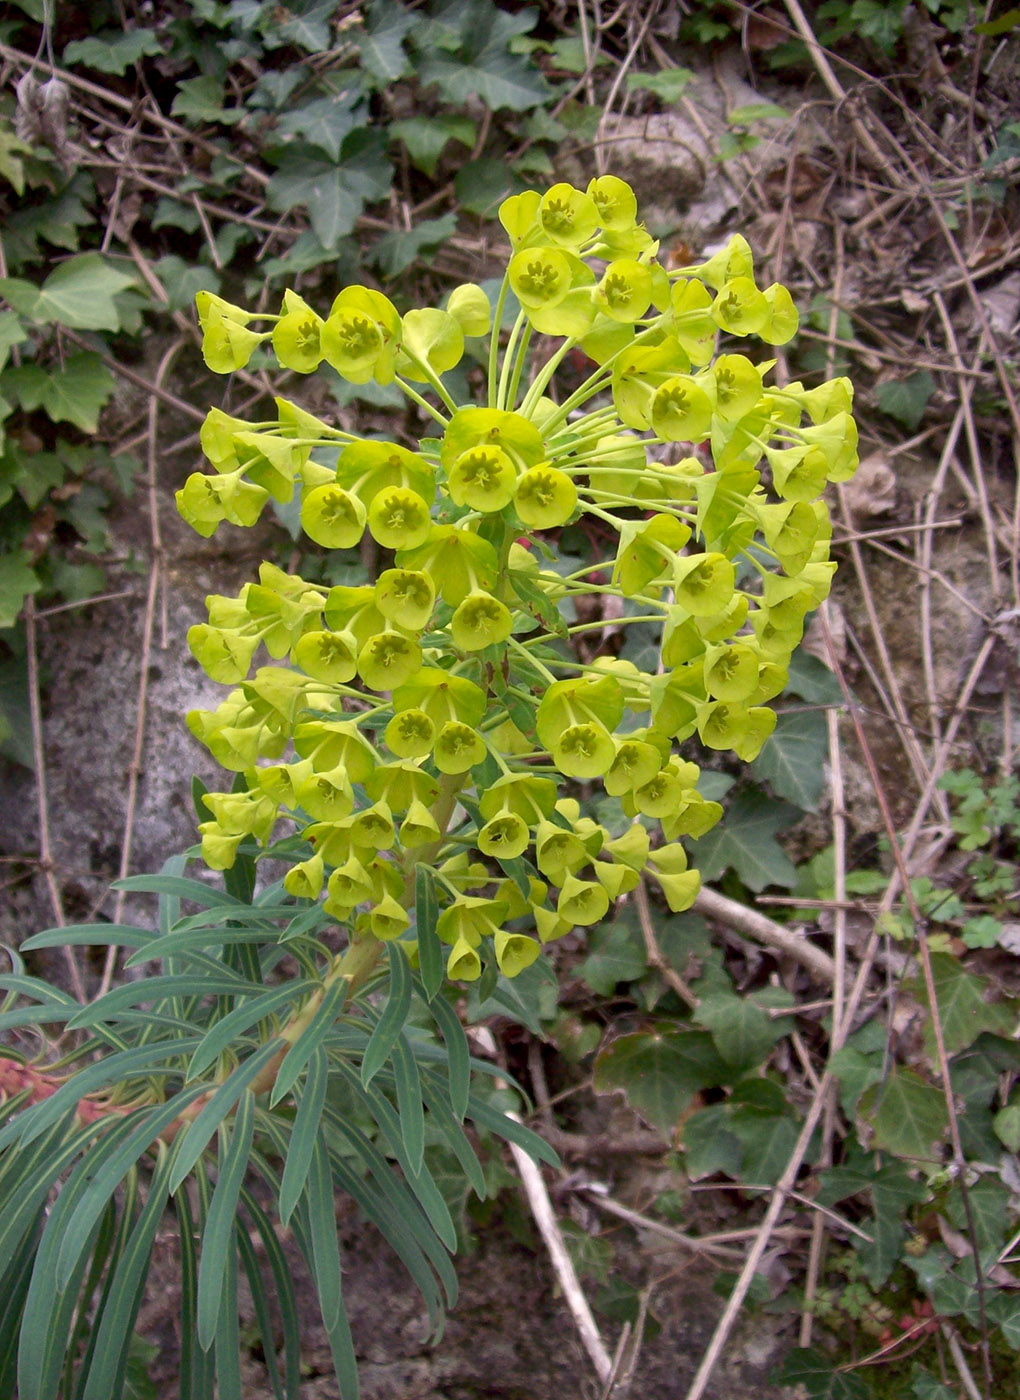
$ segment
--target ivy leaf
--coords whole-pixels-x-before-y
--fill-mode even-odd
[[[23,343],[28,337],[18,316],[12,311],[0,312],[0,371],[7,364],[10,350],[13,346]]]
[[[120,315],[114,299],[117,293],[134,284],[134,277],[119,270],[95,251],[74,256],[60,264],[46,279],[40,288],[21,278],[0,278],[0,292],[17,312],[41,324],[58,323],[73,329],[118,331],[121,324]]]
[[[476,124],[469,116],[454,114],[441,114],[433,117],[420,117],[392,122],[389,127],[390,135],[404,142],[413,165],[430,177],[434,176],[440,155],[451,139],[470,149],[473,145],[477,134]]]
[[[235,125],[247,115],[245,107],[224,108],[224,83],[211,75],[204,75],[181,81],[171,108],[171,115],[196,124],[217,123],[225,125]]]
[[[607,928],[603,926],[592,933],[589,941],[590,953],[578,969],[579,977],[600,996],[612,996],[618,983],[634,982],[643,975],[647,967],[647,958],[639,933],[620,918]]]
[[[727,1064],[742,1071],[751,1069],[765,1061],[776,1043],[793,1027],[789,1018],[773,1018],[749,996],[739,996],[725,992],[714,992],[702,998],[695,1014],[695,1020],[711,1032],[716,1047]]]
[[[731,867],[749,889],[758,892],[772,884],[793,888],[797,881],[796,869],[775,839],[775,833],[785,829],[798,819],[799,811],[787,803],[772,799],[759,790],[754,789],[738,794],[722,823],[694,843],[696,853],[694,861],[706,881],[715,880]]]
[[[533,27],[535,15],[526,11],[514,15],[498,9],[487,0],[463,0],[444,9],[441,21],[455,27],[460,37],[459,53],[451,54],[433,50],[422,57],[418,71],[420,81],[425,86],[436,83],[447,102],[459,106],[481,99],[493,112],[506,108],[522,112],[538,105],[551,95],[551,89],[542,74],[524,58],[509,51],[509,40]]]
[[[26,597],[40,590],[41,582],[29,563],[29,555],[24,551],[0,554],[0,630],[14,626]]]
[[[331,23],[337,8],[334,0],[290,0],[282,13],[288,16],[281,24],[274,17],[282,11],[275,11],[271,27],[272,41],[266,36],[266,47],[280,47],[289,44],[313,54],[325,54],[332,46]]]
[[[330,164],[315,156],[293,156],[289,150],[279,158],[286,166],[267,185],[267,203],[281,213],[299,206],[307,207],[313,230],[324,248],[333,249],[342,237],[351,232],[366,202],[384,197],[391,185],[392,169],[384,154],[385,136],[359,127],[343,140],[340,163]]]
[[[163,52],[159,37],[155,30],[142,28],[128,31],[105,31],[98,35],[68,44],[64,49],[63,60],[66,65],[80,64],[100,72],[121,76],[143,57],[157,55]]]
[[[992,1176],[981,1177],[968,1188],[969,1215],[960,1192],[954,1192],[947,1203],[947,1213],[952,1224],[960,1231],[968,1232],[972,1218],[979,1252],[1000,1250],[1009,1233],[1010,1211],[1010,1191],[1001,1181]]]
[[[19,197],[24,193],[24,163],[21,157],[32,153],[32,147],[17,136],[11,127],[4,123],[0,127],[0,174],[13,188]]]
[[[399,79],[409,71],[410,62],[403,46],[403,40],[417,25],[419,19],[394,0],[373,0],[368,7],[368,22],[359,44],[361,67],[377,79],[380,86],[385,86]]]
[[[714,1104],[693,1114],[683,1126],[684,1171],[692,1181],[722,1171],[735,1180],[739,1177],[743,1155],[742,1143],[728,1128],[728,1104]]]
[[[784,1092],[777,1083],[766,1079],[748,1079],[736,1085],[727,1106],[727,1127],[742,1144],[743,1150],[740,1179],[750,1183],[771,1185],[777,1182],[785,1169],[796,1142],[798,1131],[797,1123],[790,1115]]]
[[[840,1372],[823,1354],[812,1348],[796,1348],[786,1359],[778,1378],[784,1386],[802,1386],[808,1400],[874,1400],[876,1392],[857,1372]]]
[[[838,680],[831,670],[816,657],[799,647],[792,655],[788,664],[788,677],[786,692],[798,696],[810,704],[823,706],[840,705],[845,700]]]
[[[902,379],[889,380],[877,385],[876,398],[880,409],[912,431],[918,427],[926,407],[936,388],[935,380],[928,370],[919,370]]]
[[[751,771],[756,780],[768,782],[774,792],[806,811],[816,811],[825,787],[825,762],[828,755],[828,736],[824,714],[816,710],[781,712],[778,716],[776,728],[766,741],[759,755],[751,764]]]
[[[395,230],[381,236],[373,251],[375,260],[386,277],[394,277],[411,265],[425,249],[435,248],[455,233],[457,228],[457,216],[451,212],[434,219],[421,221],[407,231]]]
[[[912,1070],[894,1068],[883,1086],[867,1090],[860,1100],[859,1112],[871,1121],[874,1130],[876,1147],[886,1150],[898,1157],[920,1162],[931,1162],[935,1157],[935,1145],[941,1138],[948,1124],[946,1102],[941,1090],[929,1084]]]
[[[967,1048],[985,1031],[1009,1035],[1016,1023],[1015,1005],[1005,1002],[991,1003],[984,998],[990,989],[989,979],[968,972],[951,954],[934,953],[930,956],[937,1004],[947,1051],[952,1054]],[[925,1045],[931,1055],[935,1053],[934,1030],[929,1014],[924,1030]],[[923,1005],[928,1006],[926,990],[921,979],[915,979],[910,989]]]
[[[69,357],[61,368],[48,371],[32,364],[7,371],[5,382],[15,394],[22,408],[30,412],[42,407],[53,422],[69,422],[89,434],[97,432],[99,412],[114,392],[114,377],[96,353],[85,351]]]
[[[645,90],[651,92],[666,104],[677,102],[686,90],[694,75],[690,69],[679,67],[660,71],[656,73],[635,73],[627,75],[626,84],[629,91]]]
[[[285,114],[277,123],[279,133],[303,137],[306,143],[326,152],[333,161],[339,161],[342,142],[362,121],[363,112],[359,110],[361,101],[360,94],[344,92],[315,99]]]
[[[716,1052],[711,1036],[707,1032],[657,1030],[626,1035],[614,1041],[597,1057],[594,1068],[594,1087],[599,1094],[622,1088],[633,1107],[654,1126],[666,1131],[672,1130],[696,1093],[701,1089],[718,1085],[726,1078],[727,1070]]]

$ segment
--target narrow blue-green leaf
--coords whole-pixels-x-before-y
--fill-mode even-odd
[[[181,932],[177,930],[159,938],[132,954],[125,962],[125,968],[140,966],[151,961],[168,959],[195,949],[203,949],[215,946],[226,947],[241,943],[260,943],[277,939],[274,930],[250,930],[229,927],[219,928],[210,927]]]
[[[19,995],[32,998],[39,1004],[52,1004],[76,1008],[81,1004],[66,993],[43,982],[39,979],[19,974],[10,974],[0,975],[0,989]]]
[[[285,1400],[276,1355],[275,1328],[268,1304],[268,1296],[258,1259],[247,1230],[239,1219],[236,1228],[236,1240],[241,1263],[248,1285],[261,1340],[261,1348],[269,1378],[276,1400]]]
[[[224,892],[195,879],[169,874],[148,875],[144,874],[124,878],[114,882],[112,888],[128,892],[166,894],[198,904],[206,908],[211,908],[224,904],[235,904],[241,908],[245,907],[244,902]]]
[[[202,1241],[198,1280],[196,1326],[200,1345],[207,1350],[215,1340],[228,1253],[233,1249],[233,1229],[238,1197],[248,1163],[252,1142],[256,1100],[250,1090],[245,1090],[240,1100],[229,1144],[220,1159],[219,1175],[210,1206]]]
[[[165,892],[160,894],[158,901],[158,927],[160,935],[168,934],[180,916],[180,897]],[[189,862],[189,858],[184,852],[166,859],[159,874],[169,877],[178,877],[182,876]]]
[[[231,1244],[226,1252],[214,1345],[217,1391],[217,1400],[243,1400],[241,1361],[240,1322],[238,1312],[238,1270],[237,1253],[232,1241],[244,1231],[241,1222],[233,1221]]]
[[[284,1348],[284,1385],[286,1400],[300,1400],[302,1374],[301,1367],[301,1332],[293,1286],[291,1267],[281,1247],[272,1223],[247,1188],[242,1188],[241,1200],[259,1233],[273,1275],[276,1301],[279,1308]]]
[[[432,1001],[443,982],[445,968],[442,947],[437,931],[438,903],[435,888],[435,878],[432,869],[426,865],[419,865],[416,870],[415,907],[420,976],[428,1001]]]
[[[307,1076],[300,1096],[284,1164],[279,1197],[279,1210],[281,1222],[285,1227],[289,1221],[304,1187],[318,1135],[328,1080],[328,1060],[320,1045],[313,1053],[309,1061]]]
[[[442,1034],[446,1050],[451,1106],[456,1117],[462,1122],[467,1111],[470,1083],[470,1051],[465,1033],[458,1017],[455,1012],[444,999],[437,997],[431,1004],[430,1008]]]
[[[372,1079],[389,1057],[409,1014],[412,986],[411,973],[404,953],[391,943],[387,949],[390,971],[390,990],[386,1005],[371,1035],[362,1060],[361,1073],[362,1084],[367,1088]]]
[[[321,905],[316,905],[295,915],[280,934],[280,942],[285,943],[306,935],[313,931],[325,923],[328,917]]]
[[[138,948],[153,940],[155,936],[151,930],[147,931],[135,926],[112,923],[78,924],[45,930],[23,941],[19,946],[25,951],[69,945],[86,945],[93,946],[114,945]]]
[[[404,1147],[399,1118],[387,1099],[373,1088],[365,1093],[373,1116],[385,1135],[391,1149],[400,1165],[409,1184],[437,1235],[451,1253],[455,1252],[457,1245],[456,1229],[447,1205],[426,1164],[422,1163],[417,1173],[413,1171]]]
[[[97,1319],[103,1315],[112,1284],[134,1223],[134,1208],[137,1195],[137,1173],[131,1173],[122,1201],[112,1197],[104,1211],[91,1255],[91,1261],[82,1292],[83,1298],[94,1298],[105,1273],[105,1279],[94,1314]],[[65,1355],[80,1358],[78,1366],[79,1382],[75,1400],[79,1400],[88,1371],[93,1361],[98,1338],[98,1328],[92,1327],[85,1309],[79,1308],[76,1315],[73,1332],[65,1342]]]
[[[78,1295],[89,1260],[89,1239],[63,1292],[55,1293],[48,1278],[37,1286],[35,1271],[31,1283],[23,1317],[18,1359],[18,1400],[58,1400],[61,1376],[66,1362],[66,1345],[78,1302]],[[93,1237],[99,1228],[98,1222],[93,1226]],[[51,1270],[43,1270],[44,1276]]]
[[[393,1058],[393,1071],[399,1119],[407,1158],[414,1175],[420,1173],[424,1152],[425,1128],[420,1077],[413,1053],[405,1036],[400,1034],[395,1044]]]
[[[87,1125],[65,1140],[65,1125],[57,1123],[46,1137],[25,1148],[10,1152],[3,1158],[0,1173],[0,1276],[4,1276],[26,1233],[30,1229],[38,1211],[43,1207],[53,1186],[63,1175],[88,1142],[100,1132],[98,1125]]]
[[[177,1227],[180,1255],[180,1319],[179,1400],[205,1400],[200,1386],[194,1385],[197,1355],[206,1356],[195,1346],[197,1295],[197,1259],[195,1243],[195,1227],[187,1192],[179,1192],[173,1201],[177,1217]]]
[[[234,1040],[254,1024],[274,1014],[310,991],[316,985],[307,980],[287,983],[264,993],[257,1000],[247,1001],[213,1024],[200,1043],[189,1064],[186,1076],[189,1080],[204,1072]]]
[[[443,1314],[443,1303],[429,1262],[431,1257],[421,1240],[429,1240],[428,1248],[449,1265],[449,1256],[429,1227],[415,1200],[397,1185],[395,1189],[399,1192],[399,1206],[395,1205],[377,1183],[352,1170],[341,1158],[333,1157],[333,1171],[338,1187],[351,1197],[365,1217],[378,1229],[383,1238],[395,1252],[424,1299],[432,1328],[437,1329]],[[390,1183],[397,1183],[391,1169],[385,1168]],[[451,1268],[452,1284],[455,1292],[456,1277]],[[436,1264],[436,1271],[441,1273],[441,1264]]]
[[[73,1007],[66,1006],[60,1007],[50,1004],[46,1010],[39,1010],[39,1004],[0,1014],[0,1031],[8,1031],[27,1025],[41,1025],[58,1024],[68,1021],[80,1003],[74,1003]]]
[[[25,1237],[19,1250],[3,1273],[4,1291],[0,1298],[0,1395],[7,1397],[14,1395],[17,1348],[23,1309],[29,1286],[43,1214],[40,1210],[35,1225]]]
[[[274,1107],[290,1090],[312,1055],[329,1033],[342,1007],[346,994],[346,983],[338,982],[328,988],[319,1007],[306,1028],[291,1046],[281,1064],[270,1098],[270,1108]]]
[[[342,1400],[357,1400],[359,1393],[357,1362],[342,1296],[341,1272],[332,1176],[328,1150],[321,1138],[317,1138],[307,1182],[302,1213],[305,1223],[305,1234],[310,1247],[308,1262],[314,1277],[324,1326],[330,1343],[336,1377]]]
[[[62,1289],[93,1225],[98,1220],[108,1201],[129,1170],[159,1136],[200,1093],[201,1085],[183,1091],[168,1102],[152,1109],[135,1111],[125,1119],[123,1124],[132,1130],[100,1164],[96,1160],[96,1148],[90,1149],[86,1159],[92,1179],[67,1227],[59,1253],[57,1269],[57,1286]]]
[[[115,1083],[126,1081],[149,1072],[162,1061],[186,1055],[198,1044],[198,1036],[162,1044],[148,1045],[111,1054],[93,1064],[82,1067],[50,1097],[35,1105],[12,1123],[0,1130],[0,1149],[19,1139],[24,1147],[76,1106],[81,1098]]]
[[[140,1002],[155,1002],[176,997],[201,996],[250,996],[260,994],[264,989],[260,983],[246,981],[221,969],[219,976],[181,974],[148,978],[116,987],[101,998],[80,1009],[68,1024],[68,1029],[77,1029],[90,1026],[123,1007],[131,1007]]]
[[[445,1094],[433,1075],[427,1071],[422,1077],[422,1087],[424,1100],[429,1109],[432,1123],[442,1136],[442,1142],[455,1156],[476,1195],[481,1199],[486,1199],[487,1189],[483,1170],[477,1156],[460,1124],[451,1111]]]
[[[334,1176],[338,1184],[376,1226],[402,1262],[424,1298],[433,1327],[437,1326],[442,1315],[442,1306],[432,1269],[441,1281],[448,1302],[452,1307],[457,1295],[457,1277],[448,1252],[437,1237],[422,1209],[402,1179],[370,1139],[343,1116],[336,1114],[327,1104],[323,1114],[333,1131],[346,1140],[369,1170],[370,1178],[349,1166],[346,1158],[335,1154],[332,1159]]]
[[[468,1117],[480,1126],[486,1128],[507,1140],[520,1146],[536,1161],[543,1161],[556,1168],[561,1163],[558,1155],[542,1138],[513,1119],[472,1096],[468,1108]]]
[[[170,1179],[170,1192],[175,1193],[200,1158],[216,1130],[263,1068],[278,1052],[276,1040],[266,1043],[239,1065],[215,1091],[186,1130],[175,1157]],[[202,1090],[202,1085],[192,1087],[192,1099]]]
[[[343,1308],[340,1260],[333,1185],[328,1149],[322,1137],[317,1135],[314,1141],[311,1161],[305,1188],[309,1234],[312,1244],[314,1273],[323,1321],[328,1332],[334,1328]]]
[[[136,1221],[117,1264],[97,1318],[94,1352],[81,1400],[106,1400],[121,1393],[135,1321],[144,1295],[146,1278],[151,1261],[153,1244],[168,1195],[167,1181],[171,1154],[164,1153],[149,1183],[147,1200]]]
[[[89,1252],[101,1225],[98,1213],[74,1250],[73,1267],[59,1280],[59,1258],[66,1245],[69,1229],[76,1224],[82,1202],[90,1188],[91,1163],[104,1164],[115,1154],[132,1125],[122,1121],[108,1128],[104,1136],[90,1147],[87,1157],[80,1161],[63,1186],[52,1207],[39,1244],[24,1313],[18,1359],[18,1389],[27,1400],[55,1400],[79,1287],[89,1263]]]

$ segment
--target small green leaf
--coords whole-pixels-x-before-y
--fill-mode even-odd
[[[442,152],[451,140],[469,149],[474,145],[477,132],[476,123],[468,116],[456,114],[442,114],[434,116],[419,116],[390,123],[389,134],[404,143],[415,167],[430,177],[434,176]]]
[[[2,311],[0,315],[0,371],[7,364],[10,350],[13,346],[24,343],[29,338],[18,316],[13,311]]]
[[[98,35],[69,43],[64,49],[63,60],[66,65],[80,64],[100,72],[121,76],[144,56],[156,56],[163,51],[159,36],[155,30],[142,28],[125,31],[104,31]]]
[[[726,118],[728,124],[734,126],[745,126],[759,120],[787,120],[791,114],[783,108],[773,103],[754,103],[737,108],[731,111]]]
[[[651,92],[664,103],[676,103],[687,89],[695,74],[689,69],[678,67],[654,73],[632,73],[627,75],[626,84],[629,91],[647,90]]]
[[[974,27],[976,33],[990,37],[996,37],[1002,34],[1007,33],[1020,26],[1020,9],[1012,8],[995,19],[990,21],[977,23]]]
[[[446,242],[457,230],[456,214],[448,213],[435,219],[421,221],[409,230],[394,230],[383,235],[373,248],[373,255],[384,276],[395,277],[418,259],[424,250],[434,248]]]
[[[915,430],[921,422],[925,409],[937,386],[931,372],[921,369],[902,379],[887,380],[876,387],[876,399],[881,410],[901,423],[910,431]]]
[[[0,555],[0,629],[14,627],[27,597],[37,592],[43,585],[29,563],[29,556],[24,550]]]

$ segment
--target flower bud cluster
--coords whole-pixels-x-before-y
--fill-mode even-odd
[[[198,297],[207,363],[226,373],[266,341],[283,368],[309,375],[325,362],[351,383],[396,383],[436,422],[436,434],[411,445],[356,438],[280,397],[275,420],[250,424],[213,409],[201,432],[212,473],[194,473],[178,494],[179,510],[198,532],[254,523],[267,501],[300,498],[301,529],[325,550],[353,550],[367,533],[384,552],[385,567],[365,586],[318,587],[266,563],[236,598],[213,596],[188,642],[210,677],[234,688],[217,710],[192,712],[189,727],[238,780],[233,791],[207,795],[201,847],[210,866],[227,869],[243,843],[276,852],[280,822],[307,844],[284,880],[292,895],[318,901],[357,938],[396,939],[415,958],[414,874],[420,864],[432,870],[451,978],[476,979],[489,956],[511,977],[534,960],[544,942],[599,920],[648,873],[674,911],[690,907],[699,885],[679,839],[704,835],[722,811],[698,792],[699,769],[678,748],[687,739],[752,760],[776,724],[768,702],[781,692],[808,613],[827,596],[833,572],[825,483],[846,480],[857,464],[850,383],[840,378],[812,388],[766,382],[774,363],[716,346],[720,335],[785,343],[797,330],[796,310],[783,286],[757,287],[750,248],[739,236],[701,265],[666,269],[623,181],[603,175],[582,191],[562,184],[507,199],[499,214],[512,246],[495,314],[480,286],[457,287],[445,306],[401,313],[378,290],[348,286],[323,317],[289,290],[278,317],[258,317],[205,292]],[[574,599],[595,591],[620,599],[619,628],[650,627],[659,651],[652,670],[611,654],[584,661],[573,643],[591,624],[572,623]],[[616,543],[610,565],[569,572],[555,555],[559,530],[583,518]],[[442,377],[465,357],[465,341],[489,336],[485,403],[457,404]],[[596,785],[619,804],[618,834],[583,814],[570,785]],[[555,400],[554,372],[572,349],[592,366],[580,388]],[[534,331],[562,341],[543,362],[531,358]],[[500,331],[512,297],[520,307],[507,339]]]

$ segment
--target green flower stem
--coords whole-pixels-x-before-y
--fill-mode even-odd
[[[493,408],[498,407],[497,390],[497,371],[500,334],[504,307],[509,289],[509,269],[506,270],[502,281],[494,312],[490,340],[488,371],[488,407]]]
[[[530,416],[552,379],[563,358],[579,343],[575,337],[567,337],[557,351],[551,355],[530,385],[521,405],[521,412],[525,417]]]
[[[605,504],[640,509],[649,509],[649,501],[617,493],[587,489],[583,489],[579,494],[586,500],[593,502],[601,501]],[[697,519],[697,513],[681,509],[660,501],[654,503],[656,514],[669,514],[693,525]]]
[[[510,332],[504,353],[497,392],[497,408],[502,409],[508,408],[508,389],[512,370],[518,363],[530,340],[530,326],[525,312],[521,309]],[[521,347],[518,349],[518,340],[522,335],[522,331],[526,333],[521,339]]]
[[[406,382],[396,375],[395,381],[402,392],[435,420],[444,430],[448,425],[449,420]],[[449,398],[444,392],[444,401]],[[452,403],[447,405],[454,407]]]
[[[555,681],[555,677],[539,659],[533,656],[526,646],[521,643],[511,635],[507,640],[508,646],[514,650],[531,664],[540,675],[550,684]],[[548,634],[544,637],[528,639],[531,641],[538,640],[546,640],[556,634]]]
[[[534,328],[528,323],[522,338],[508,393],[504,403],[505,408],[513,410],[516,402],[523,371],[527,363],[531,340]]]
[[[630,342],[617,351],[599,366],[564,402],[544,426],[546,433],[551,433],[561,422],[565,422],[574,410],[612,382],[612,367],[615,360],[621,355],[629,351],[649,338],[660,329],[666,317],[658,317]]]

